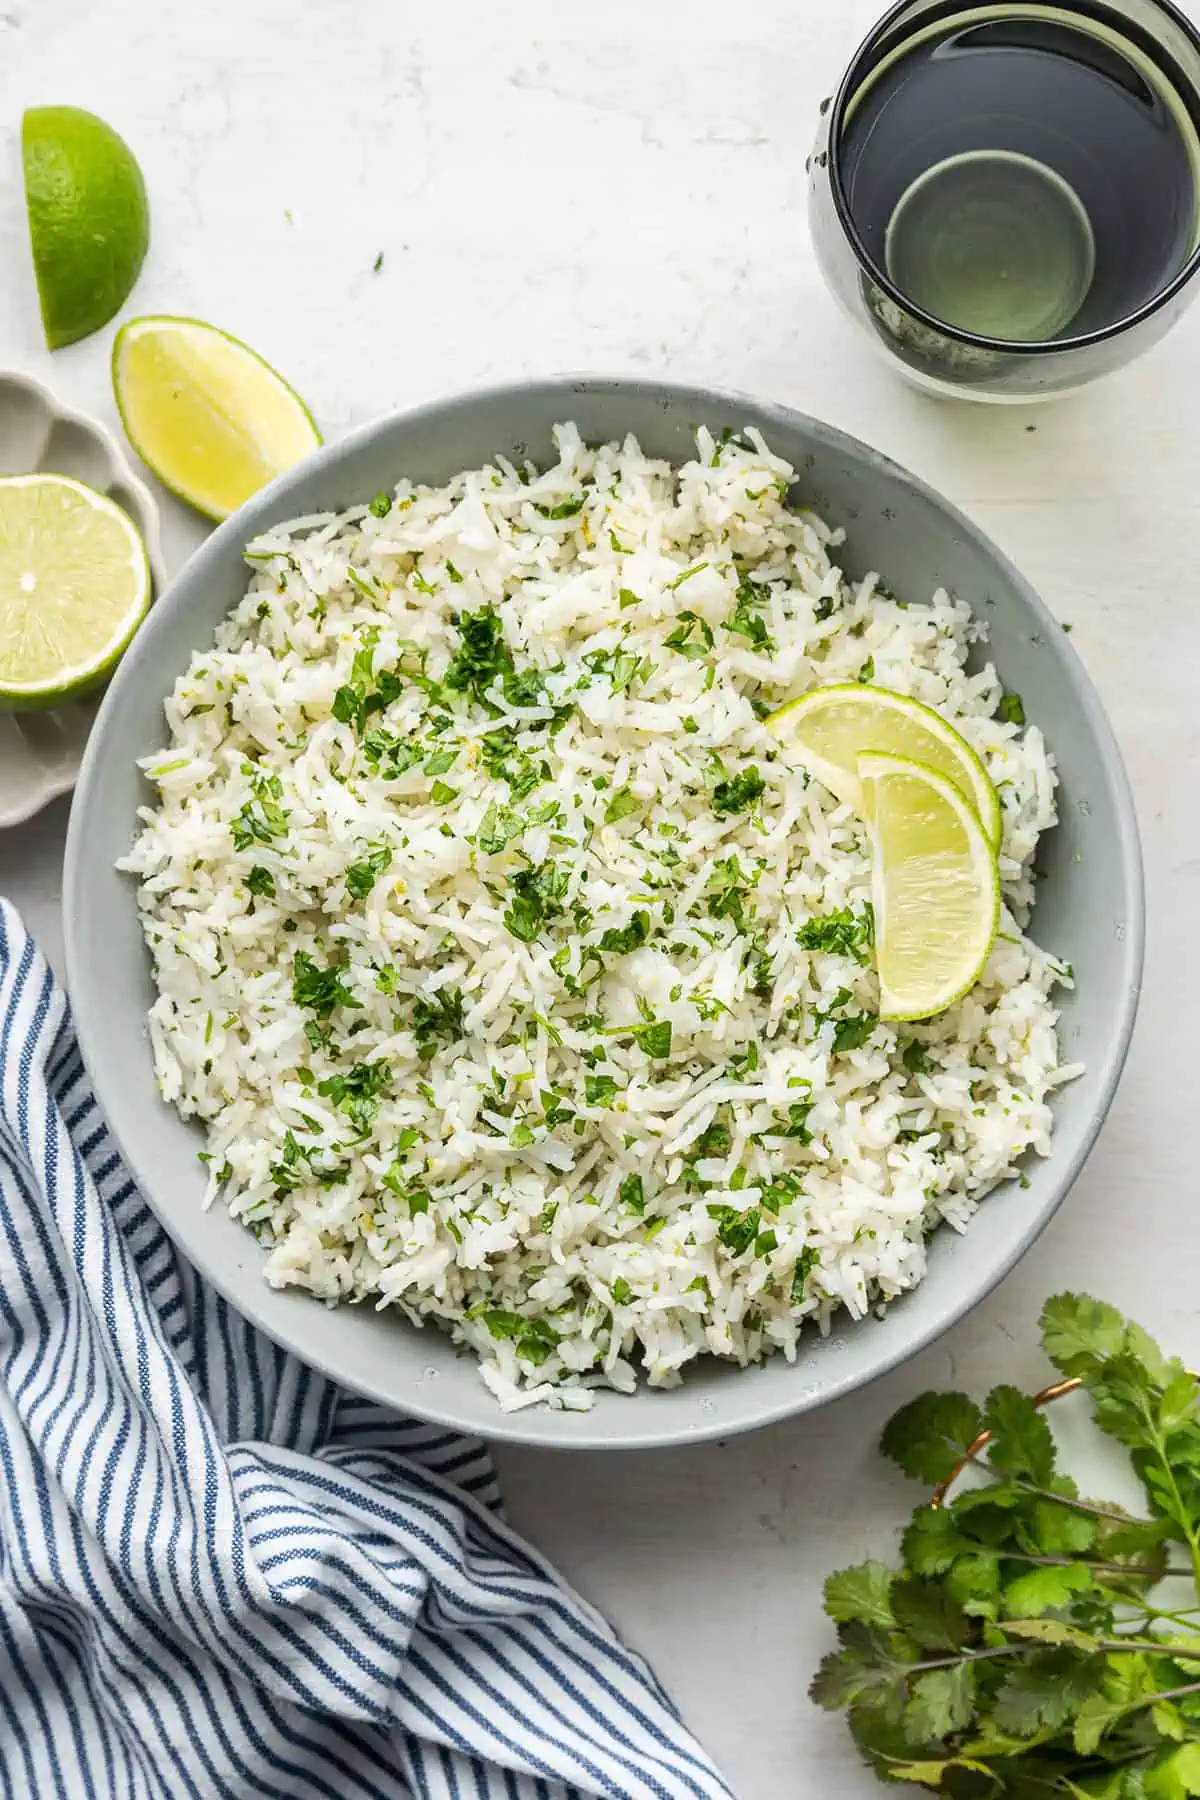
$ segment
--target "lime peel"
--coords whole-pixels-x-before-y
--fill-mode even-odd
[[[43,327],[48,347],[56,350],[93,334],[112,318],[128,298],[143,265],[149,242],[149,208],[141,170],[129,146],[110,126],[90,112],[74,107],[53,106],[28,109],[23,117],[21,143],[28,224]]]

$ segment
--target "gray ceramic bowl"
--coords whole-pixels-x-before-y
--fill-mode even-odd
[[[1035,1240],[1075,1180],[1113,1097],[1133,1024],[1143,952],[1143,905],[1137,829],[1120,757],[1095,692],[1060,627],[1014,568],[959,512],[900,468],[822,423],[745,398],[649,382],[563,379],[470,395],[383,420],[318,453],[265,491],[213,535],[157,604],[107,694],[84,762],[71,817],[64,894],[70,984],[85,1061],[128,1164],[176,1243],[234,1304],[275,1339],[349,1387],[396,1407],[487,1436],[571,1448],[660,1446],[722,1436],[816,1407],[871,1380],[929,1342],[985,1295]],[[879,1320],[843,1325],[827,1340],[809,1339],[796,1366],[779,1359],[747,1371],[711,1362],[693,1366],[681,1388],[626,1398],[600,1393],[592,1413],[500,1412],[468,1358],[432,1326],[422,1331],[368,1306],[327,1309],[298,1293],[274,1292],[263,1281],[258,1243],[220,1208],[201,1210],[200,1138],[157,1097],[143,1019],[153,993],[131,882],[113,869],[134,831],[136,806],[147,797],[134,762],[162,741],[161,700],[244,588],[243,545],[277,520],[358,501],[405,475],[436,483],[495,454],[547,454],[554,422],[572,418],[592,442],[635,432],[648,453],[680,461],[689,456],[693,426],[757,428],[797,467],[803,499],[848,528],[850,571],[880,570],[900,597],[924,600],[940,585],[967,599],[987,621],[994,658],[1008,686],[1022,693],[1030,718],[1044,724],[1062,775],[1061,824],[1046,840],[1036,936],[1075,964],[1079,987],[1064,1002],[1064,1053],[1085,1060],[1088,1072],[1059,1095],[1054,1158],[1030,1164],[1027,1188],[1012,1183],[987,1199],[965,1237],[943,1231],[933,1246],[926,1281]]]

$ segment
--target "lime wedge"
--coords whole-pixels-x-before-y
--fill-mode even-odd
[[[0,706],[18,710],[49,707],[98,685],[115,666],[145,614],[151,598],[150,570],[141,536],[127,515],[107,497],[66,476],[41,473],[0,479]]]
[[[22,124],[22,159],[31,243],[45,337],[52,350],[89,336],[110,320],[127,299],[143,264],[149,240],[149,211],[143,177],[133,153],[115,131],[95,115],[75,107],[38,107],[25,112]]]
[[[855,683],[817,687],[767,717],[766,726],[783,743],[792,747],[806,768],[840,800],[866,816],[856,761],[861,752],[879,752],[923,763],[953,783],[971,801],[992,845],[999,845],[1003,821],[996,793],[979,757],[954,728],[933,710],[905,696],[883,688]]]
[[[882,1019],[919,1020],[943,1011],[973,987],[987,962],[999,923],[1000,889],[995,853],[974,810],[957,786],[932,768],[898,757],[870,752],[859,756],[857,769],[873,847],[873,898]]]
[[[115,397],[127,435],[139,456],[168,488],[210,518],[223,519],[284,470],[301,460],[322,443],[311,415],[294,391],[267,363],[236,338],[197,320],[151,315],[131,321],[119,331],[112,356]]]

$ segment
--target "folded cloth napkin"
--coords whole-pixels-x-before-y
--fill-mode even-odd
[[[86,1082],[64,997],[12,908],[0,902],[0,1792],[6,1800],[413,1800],[727,1799],[730,1792],[642,1660],[502,1521],[492,1467],[483,1447],[342,1393],[244,1323],[180,1259],[122,1168]]]

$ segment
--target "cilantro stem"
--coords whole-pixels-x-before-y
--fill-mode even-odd
[[[1129,1711],[1140,1710],[1160,1703],[1173,1701],[1200,1693],[1200,1682],[1193,1682],[1176,1688],[1159,1692],[1132,1702]]]
[[[1020,1479],[1006,1480],[1001,1484],[1013,1487],[1026,1494],[1090,1516],[1105,1519],[1124,1526],[1150,1526],[1153,1522],[1074,1497],[1060,1494]],[[993,1483],[1000,1484],[1002,1479],[992,1465],[977,1454],[969,1454],[966,1460],[984,1472]],[[1200,1562],[1193,1569],[1200,1589]]]
[[[1144,1406],[1141,1410],[1151,1436],[1158,1459],[1174,1500],[1176,1510],[1173,1522],[1181,1529],[1191,1554],[1193,1581],[1200,1592],[1200,1538],[1195,1527],[1189,1520],[1188,1509],[1179,1488],[1167,1451],[1165,1439],[1152,1416]]]

